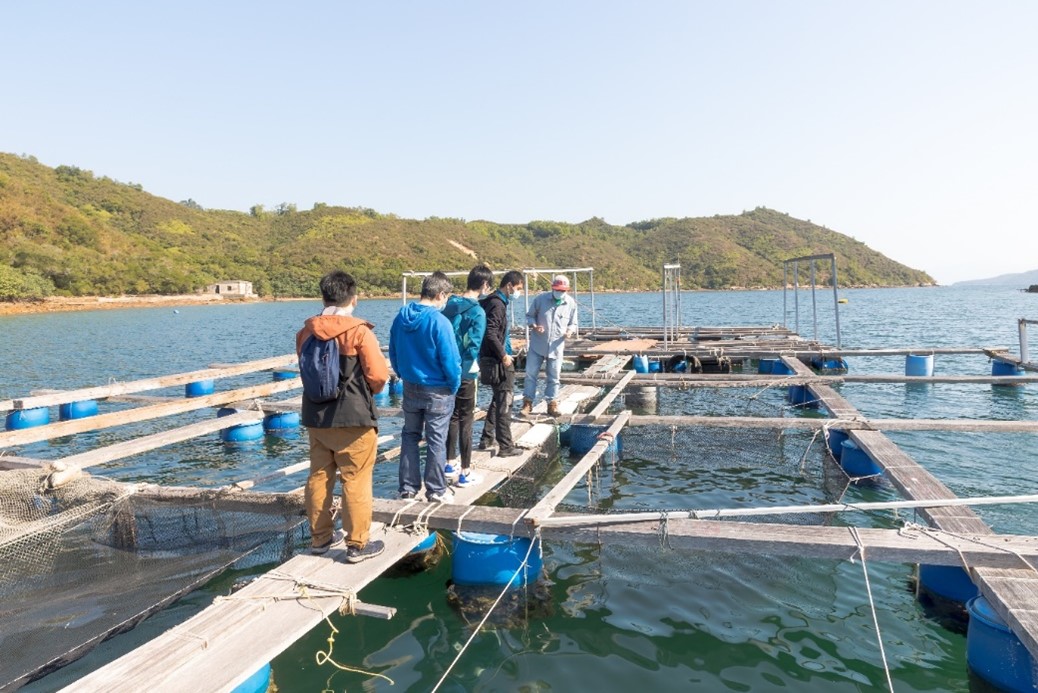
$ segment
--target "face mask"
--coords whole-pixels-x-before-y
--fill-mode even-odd
[[[552,292],[553,298],[557,301],[561,301],[565,295],[565,291],[553,290]]]
[[[516,299],[521,298],[523,294],[523,290],[520,288],[516,288],[511,295],[511,297]]]

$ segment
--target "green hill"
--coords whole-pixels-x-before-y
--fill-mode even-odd
[[[616,227],[596,218],[577,224],[537,221],[523,225],[436,218],[409,220],[367,209],[318,205],[304,212],[287,203],[268,211],[257,205],[248,213],[203,209],[190,200],[179,203],[151,195],[135,184],[119,182],[73,166],[46,167],[32,158],[0,153],[0,298],[7,300],[51,295],[190,294],[217,280],[236,279],[251,280],[260,295],[315,296],[317,279],[330,268],[343,267],[355,275],[367,294],[398,292],[402,270],[467,269],[478,259],[495,268],[593,266],[598,289],[658,289],[663,262],[681,262],[684,288],[781,287],[784,258],[834,251],[841,285],[897,286],[934,283],[926,273],[903,266],[838,233],[763,207],[735,216],[652,220]],[[824,269],[817,281],[828,281]]]

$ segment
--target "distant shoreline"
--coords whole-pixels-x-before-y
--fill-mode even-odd
[[[110,297],[96,296],[66,297],[48,297],[43,299],[19,301],[0,301],[0,316],[118,309],[172,307],[203,305],[222,305],[226,306],[259,303],[295,301],[319,301],[320,297],[265,297],[249,299],[226,299],[212,294],[188,294],[184,295],[155,295]],[[731,287],[724,289],[683,289],[682,292],[759,291],[778,291],[781,287]],[[595,292],[605,294],[622,293],[658,293],[660,290],[635,290],[600,289]],[[400,297],[398,293],[384,294],[362,294],[360,299],[391,299]],[[845,286],[838,290],[873,288],[918,288],[913,286],[890,287],[872,286]],[[818,287],[819,291],[831,291],[829,287]],[[589,293],[586,291],[577,291],[578,295]]]

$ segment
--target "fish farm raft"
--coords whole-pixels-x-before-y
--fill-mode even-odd
[[[266,492],[264,486],[307,474],[308,461],[262,470],[218,487],[168,484],[130,474],[120,479],[121,462],[198,437],[218,435],[228,445],[299,431],[300,388],[295,354],[74,390],[37,391],[0,403],[6,425],[0,436],[0,690],[13,690],[49,675],[233,568],[265,566],[257,575],[195,615],[75,680],[67,691],[265,691],[278,680],[270,662],[334,613],[391,620],[395,605],[364,602],[362,590],[385,573],[422,570],[432,561],[451,560],[450,595],[472,626],[472,635],[444,670],[438,689],[494,614],[521,604],[524,616],[534,619],[542,564],[542,548],[555,542],[646,544],[675,552],[724,552],[853,562],[859,569],[866,610],[873,600],[869,571],[876,563],[910,564],[920,607],[967,630],[967,663],[974,675],[1000,690],[1038,691],[1038,537],[994,532],[972,509],[980,505],[1034,503],[1038,495],[959,497],[886,435],[898,431],[955,431],[991,435],[1038,431],[1036,420],[868,418],[838,390],[845,382],[866,385],[1035,387],[1038,367],[1028,355],[1026,318],[1019,321],[1019,354],[1006,347],[927,348],[924,344],[882,349],[842,349],[834,259],[827,255],[791,259],[786,265],[793,304],[784,306],[783,324],[731,326],[682,325],[680,266],[662,267],[662,312],[653,326],[597,325],[591,268],[524,270],[531,286],[542,276],[565,272],[587,289],[579,335],[567,342],[558,417],[549,418],[541,401],[530,417],[513,417],[513,435],[522,455],[498,458],[489,450],[472,450],[483,480],[459,489],[451,505],[375,497],[372,537],[385,541],[385,553],[361,564],[345,563],[343,547],[318,556],[300,551],[306,544],[302,487]],[[633,511],[604,509],[593,498],[604,474],[616,484],[632,445],[659,452],[673,463],[720,469],[734,456],[759,464],[761,475],[775,464],[823,466],[817,503],[784,502],[773,493],[757,498],[752,487],[716,507],[652,507]],[[380,392],[380,463],[394,463],[399,455],[399,379]],[[818,341],[816,263],[831,263],[832,308],[836,319],[836,344]],[[105,441],[108,429],[192,413],[212,412],[207,418],[112,443]],[[953,353],[991,361],[991,376],[933,375],[934,360]],[[892,690],[882,625],[871,608],[873,628],[858,645],[874,652],[888,678],[874,685]],[[905,373],[855,374],[850,364],[875,357],[904,357]],[[845,501],[846,489],[881,484],[899,494],[899,500]],[[799,335],[807,310],[798,303],[809,288],[815,338]],[[60,456],[44,460],[23,450],[44,440]],[[882,528],[855,521],[871,513],[889,514]],[[590,503],[581,510],[565,500],[585,488]],[[523,329],[513,327],[513,341],[522,356]],[[184,387],[183,398],[153,391]],[[81,444],[71,455],[60,452],[72,440]],[[809,266],[810,287],[797,286]]]

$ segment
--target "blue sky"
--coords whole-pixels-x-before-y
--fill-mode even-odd
[[[6,64],[0,75],[0,151],[34,155],[46,165],[73,164],[174,200],[194,199],[206,208],[239,209],[289,202],[307,210],[315,202],[363,206],[414,218],[437,216],[516,222],[544,219],[577,222],[597,215],[616,225],[657,217],[738,213],[762,205],[844,232],[903,263],[930,272],[942,283],[1038,268],[1032,201],[1038,181],[1038,40],[1038,2],[876,2],[433,2],[41,2],[0,4]]]

